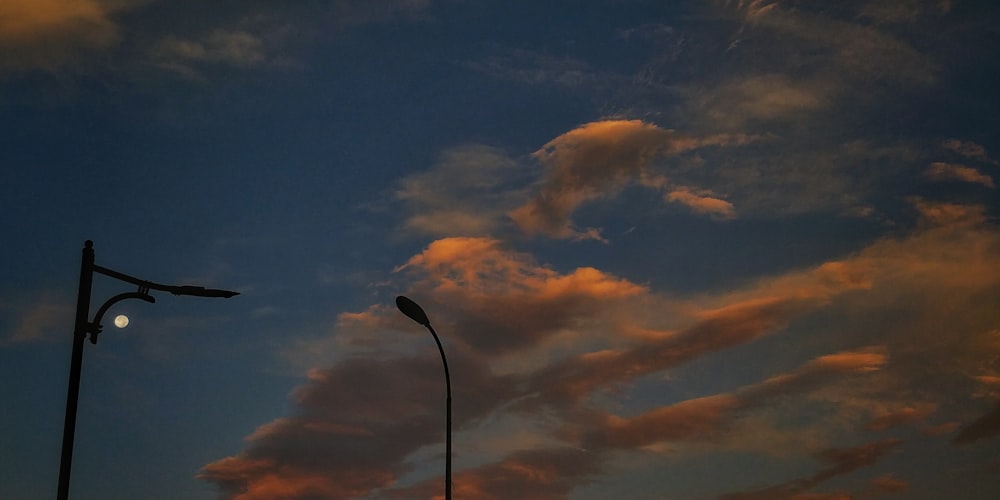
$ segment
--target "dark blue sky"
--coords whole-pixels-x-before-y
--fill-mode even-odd
[[[0,170],[5,269],[0,277],[0,469],[0,498],[51,498],[56,485],[80,253],[84,240],[94,240],[98,264],[151,281],[235,289],[242,294],[226,301],[157,295],[157,304],[123,301],[108,313],[132,318],[125,330],[107,325],[98,345],[86,344],[72,488],[74,499],[199,498],[207,499],[430,498],[440,494],[443,465],[443,375],[432,338],[396,311],[394,296],[410,295],[427,309],[448,353],[455,393],[455,493],[457,498],[949,498],[995,498],[1000,387],[1000,237],[996,183],[1000,170],[997,8],[970,1],[861,0],[832,4],[776,0],[515,2],[440,0],[314,1],[8,0],[0,4]],[[133,287],[98,275],[93,305]]]

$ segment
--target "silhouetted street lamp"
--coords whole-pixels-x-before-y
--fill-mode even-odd
[[[81,372],[84,341],[89,333],[91,343],[96,344],[98,336],[102,330],[101,320],[109,308],[116,303],[125,299],[136,298],[152,303],[156,300],[149,294],[149,290],[158,290],[180,295],[229,298],[239,294],[238,292],[185,285],[181,286],[164,285],[139,279],[95,264],[95,254],[92,241],[87,240],[84,247],[78,293],[75,324],[62,447],[57,499],[66,500],[68,496]],[[138,291],[118,294],[110,298],[98,309],[93,321],[89,320],[93,276],[95,272],[138,286]]]
[[[408,317],[427,328],[433,336],[439,350],[444,369],[447,390],[446,444],[445,500],[451,500],[451,462],[452,448],[451,441],[452,413],[451,409],[452,403],[450,377],[445,353],[439,338],[432,326],[429,319],[420,306],[410,299],[404,296],[397,296],[395,300],[400,311]]]

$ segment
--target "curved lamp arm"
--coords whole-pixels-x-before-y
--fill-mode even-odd
[[[98,335],[103,329],[101,322],[104,315],[110,307],[120,301],[132,298],[143,300],[150,303],[155,303],[155,298],[141,289],[137,292],[122,293],[114,296],[105,302],[98,310],[93,321],[89,323],[88,330],[90,334],[90,340],[92,344],[96,344]]]

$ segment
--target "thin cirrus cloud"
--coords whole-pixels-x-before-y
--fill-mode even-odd
[[[822,80],[834,82],[837,88],[867,82],[882,81],[912,85],[924,85],[932,83],[936,77],[937,68],[930,58],[903,40],[873,26],[839,19],[825,13],[819,13],[797,8],[789,1],[765,1],[739,2],[735,7],[736,15],[744,21],[744,28],[752,35],[775,38],[787,42],[773,46],[789,57],[784,62],[790,67],[802,65],[804,55],[812,49],[830,51],[830,64],[818,68],[816,76],[823,76]],[[938,15],[930,9],[921,15]],[[795,44],[787,43],[788,39],[795,40]]]
[[[204,80],[208,71],[218,67],[242,69],[279,68],[295,67],[298,63],[286,57],[277,54],[281,35],[272,33],[270,37],[241,26],[229,29],[216,29],[209,33],[194,38],[185,38],[169,35],[159,40],[148,49],[147,57],[156,67],[191,80]]]

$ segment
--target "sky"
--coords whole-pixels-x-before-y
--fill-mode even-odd
[[[98,344],[85,344],[70,494],[73,499],[192,499],[271,500],[443,498],[447,386],[434,337],[395,308],[401,294],[423,306],[441,340],[452,378],[453,497],[467,499],[992,499],[1000,497],[1000,130],[1000,7],[974,0],[581,0],[575,1],[363,0],[3,0],[0,4],[0,207],[5,238],[0,287],[0,494],[4,500],[55,497],[81,254],[92,239],[97,264],[148,281],[236,290],[230,300],[154,293],[156,304],[127,299],[110,307]],[[91,310],[135,285],[96,275]],[[131,320],[123,330],[109,322],[120,313]]]

